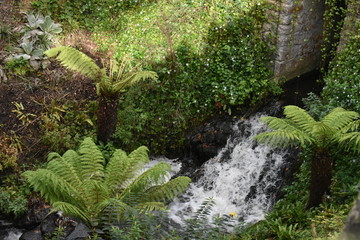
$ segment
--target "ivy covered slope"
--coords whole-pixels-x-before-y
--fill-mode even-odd
[[[230,113],[234,106],[257,103],[267,95],[278,91],[271,78],[271,73],[267,66],[271,52],[266,43],[261,37],[261,27],[264,20],[264,10],[269,7],[264,1],[202,1],[198,0],[186,1],[105,1],[101,3],[97,1],[66,1],[62,2],[41,0],[34,3],[36,8],[43,11],[51,11],[54,18],[62,21],[65,26],[72,26],[66,30],[71,32],[74,27],[84,27],[91,32],[101,50],[110,52],[117,61],[127,54],[133,57],[134,62],[141,61],[144,69],[156,72],[159,76],[159,82],[155,84],[144,82],[129,89],[121,98],[117,129],[112,139],[128,150],[132,146],[146,145],[157,153],[163,153],[167,150],[177,148],[184,139],[183,131],[214,113],[224,111]],[[157,136],[168,136],[166,139]]]

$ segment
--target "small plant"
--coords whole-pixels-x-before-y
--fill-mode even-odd
[[[236,234],[236,225],[237,220],[235,219],[236,213],[230,213],[227,215],[210,218],[210,215],[212,208],[215,204],[215,200],[213,198],[209,198],[204,201],[196,212],[194,216],[186,221],[184,228],[180,233],[183,239],[187,240],[196,239],[211,239],[215,240],[220,239],[233,239],[233,234]],[[235,231],[232,234],[231,231]]]
[[[18,217],[22,214],[26,212],[27,208],[27,198],[22,194],[15,189],[11,187],[1,187],[0,190],[0,210],[1,212],[9,215],[13,215],[14,217]]]
[[[44,51],[50,48],[52,42],[53,34],[59,34],[62,30],[60,24],[56,24],[49,16],[44,16],[40,14],[28,14],[27,17],[28,22],[26,24],[23,30],[24,34],[18,47],[11,49],[14,53],[9,56],[5,61],[18,60],[22,59],[29,62],[30,66],[34,69],[37,70],[41,68],[45,69],[49,62],[44,56]]]
[[[16,109],[15,109],[11,111],[17,114],[17,118],[21,121],[23,125],[27,125],[31,123],[31,118],[37,117],[35,116],[37,115],[30,113],[24,113],[25,108],[24,107],[22,103],[13,102],[13,106],[14,105]]]
[[[17,166],[17,160],[19,155],[22,151],[22,144],[19,138],[14,134],[13,136],[8,136],[10,135],[2,134],[4,135],[0,135],[0,171],[5,169],[8,168],[16,168]]]

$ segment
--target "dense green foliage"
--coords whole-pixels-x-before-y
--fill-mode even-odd
[[[360,112],[360,50],[360,35],[356,35],[349,38],[349,42],[346,44],[345,49],[340,52],[333,61],[331,65],[331,68],[324,78],[325,84],[322,95],[329,103],[331,105],[341,106],[347,109],[351,109]]]
[[[102,2],[94,1],[72,3],[49,0],[36,1],[34,6],[41,11],[52,11],[52,17],[68,24],[85,27],[93,33],[94,39],[102,50],[112,52],[114,59],[122,59],[124,55],[130,55],[135,59],[141,60],[146,68],[159,74],[159,83],[154,86],[142,83],[122,95],[120,104],[119,121],[113,140],[126,149],[144,144],[157,153],[164,153],[168,150],[179,148],[184,139],[184,131],[216,112],[223,111],[230,113],[234,107],[244,104],[254,104],[260,101],[267,95],[280,92],[271,78],[271,72],[267,66],[271,52],[266,42],[262,37],[262,25],[265,21],[263,12],[271,6],[263,1],[218,1],[204,2],[199,0],[187,1],[120,1],[106,1]],[[158,139],[158,135],[169,135],[167,139]]]
[[[99,221],[107,215],[106,222],[110,222],[115,220],[120,221],[125,219],[127,211],[132,208],[136,208],[143,211],[151,211],[165,208],[165,203],[173,198],[185,189],[190,182],[190,179],[186,177],[179,177],[167,182],[168,173],[170,166],[163,162],[157,164],[139,175],[139,172],[149,160],[147,154],[148,150],[145,146],[139,148],[128,155],[121,150],[116,150],[108,162],[107,162],[99,149],[90,138],[86,138],[81,144],[77,151],[69,150],[62,156],[56,153],[50,153],[48,157],[48,161],[46,168],[33,171],[27,171],[23,174],[34,189],[40,192],[43,197],[51,203],[55,210],[60,210],[67,214],[81,218],[93,227],[97,226]]]

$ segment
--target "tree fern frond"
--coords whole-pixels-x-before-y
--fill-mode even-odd
[[[79,177],[83,180],[88,178],[99,179],[104,177],[104,170],[105,160],[100,150],[96,144],[95,144],[91,138],[85,138],[81,144],[78,150],[79,156],[78,163]]]
[[[321,120],[323,123],[337,130],[339,130],[347,126],[348,124],[352,123],[355,119],[360,117],[360,115],[356,112],[352,111],[348,111],[342,108],[339,107],[334,109]]]
[[[165,210],[167,209],[164,203],[160,202],[143,202],[145,203],[140,203],[135,206],[140,212],[151,212],[156,211]]]
[[[144,195],[144,202],[147,198],[147,201],[149,201],[166,202],[174,199],[179,194],[184,192],[189,185],[191,181],[191,179],[187,177],[183,176],[180,176],[162,185],[154,186],[147,190],[146,195]]]
[[[74,70],[82,74],[86,75],[90,78],[95,79],[99,77],[100,73],[100,68],[96,64],[93,59],[92,59],[85,54],[78,50],[74,48],[65,46],[59,46],[61,47],[56,47],[48,50],[44,52],[48,57],[56,57],[57,61],[58,59],[62,65],[72,70]]]
[[[313,130],[312,135],[316,140],[314,141],[314,145],[318,145],[317,146],[322,148],[327,147],[333,143],[333,137],[336,133],[336,131],[335,129],[320,121],[321,122],[316,122],[313,127]]]
[[[83,201],[82,197],[73,186],[65,181],[56,174],[49,170],[45,169],[39,169],[35,171],[27,171],[23,173],[23,175],[34,189],[36,191],[40,192],[43,197],[48,200],[51,204],[58,201],[63,201],[71,203],[75,205],[78,203],[84,202]]]
[[[352,133],[347,133],[345,134],[341,137],[339,139],[340,144],[347,150],[350,151],[357,153],[360,153],[360,132],[350,132]]]
[[[112,223],[113,222],[119,222],[125,220],[127,211],[128,212],[132,212],[132,208],[128,205],[120,200],[116,198],[110,198],[103,201],[97,205],[97,211],[100,212],[104,222]]]
[[[360,118],[358,119],[353,121],[343,128],[341,130],[342,133],[346,133],[350,131],[359,131],[360,129],[359,130],[360,126]]]
[[[128,158],[127,154],[123,151],[119,149],[117,149],[113,154],[108,163],[106,166],[105,173],[105,181],[106,183],[110,188],[111,189],[115,191],[121,187],[126,179],[126,176],[131,163],[131,159]]]
[[[54,173],[60,177],[69,184],[73,186],[77,191],[81,192],[81,188],[79,188],[82,182],[78,176],[74,166],[63,158],[61,157],[56,157],[58,158],[54,158],[47,164],[46,168]]]
[[[53,160],[54,159],[61,158],[61,155],[55,152],[51,152],[48,154],[47,161],[49,162]]]
[[[164,162],[160,162],[137,177],[136,178],[132,183],[123,190],[123,192],[120,197],[124,202],[128,203],[131,199],[132,202],[134,199],[132,195],[135,193],[143,193],[149,188],[155,185],[162,184],[165,182],[168,175],[168,173],[171,169],[170,165],[168,163]]]
[[[75,168],[75,171],[78,172],[77,170],[77,166],[76,166],[78,162],[79,155],[76,151],[72,150],[68,150],[63,154],[62,158],[64,159]]]
[[[89,206],[95,205],[98,203],[110,198],[110,190],[106,184],[102,181],[100,181],[92,179],[87,179],[82,183],[81,188],[83,188],[86,192],[86,205]]]
[[[266,117],[264,117],[260,118],[261,121],[267,124],[270,129],[275,130],[284,129],[282,130],[298,131],[299,129],[292,121],[288,119],[284,119],[268,116]]]
[[[144,168],[144,164],[149,162],[148,152],[148,148],[144,146],[140,146],[140,147],[133,151],[128,155],[128,158],[130,162],[130,164],[125,174],[122,176],[121,181],[123,182],[123,186],[127,186],[134,177],[138,175],[139,171],[143,169]]]
[[[262,143],[268,144],[272,146],[285,147],[293,147],[299,145],[305,146],[307,144],[311,143],[315,140],[307,134],[300,131],[278,130],[274,130],[276,131],[261,133],[254,137],[254,139]]]
[[[65,213],[66,214],[77,217],[84,220],[86,222],[90,222],[91,218],[91,217],[88,212],[84,211],[71,203],[58,201],[59,202],[55,202],[51,205],[53,206],[53,211],[57,211],[59,210]]]
[[[119,79],[114,80],[113,88],[115,92],[130,86],[142,80],[149,79],[155,80],[159,77],[158,76],[155,72],[151,71],[138,71],[140,72],[134,71],[136,72],[130,72],[123,74],[123,76]]]
[[[313,117],[312,117],[303,109],[296,106],[290,105],[288,106],[286,106],[284,110],[284,113],[287,118],[292,120],[300,129],[309,134],[312,132],[313,124],[316,122]]]

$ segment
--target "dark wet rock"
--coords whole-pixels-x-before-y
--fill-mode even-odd
[[[90,229],[84,224],[80,222],[80,223],[77,224],[75,228],[66,238],[66,240],[74,240],[87,239],[89,236]]]
[[[341,237],[342,240],[356,240],[360,239],[360,192],[356,201],[347,218],[347,219],[344,231]]]
[[[43,240],[43,238],[40,228],[40,226],[34,229],[23,233],[20,238],[19,240]]]
[[[187,138],[185,158],[193,160],[192,165],[197,166],[201,166],[205,162],[210,159],[214,157],[218,154],[219,150],[223,148],[226,144],[229,137],[233,131],[232,127],[234,123],[234,120],[230,118],[226,119],[217,119],[202,126],[198,128],[191,134]]]
[[[32,229],[36,227],[46,218],[50,211],[50,206],[46,205],[43,201],[39,200],[34,200],[34,202],[30,205],[32,206],[25,215],[15,222],[15,226],[19,227],[20,228],[24,228],[28,230]]]

